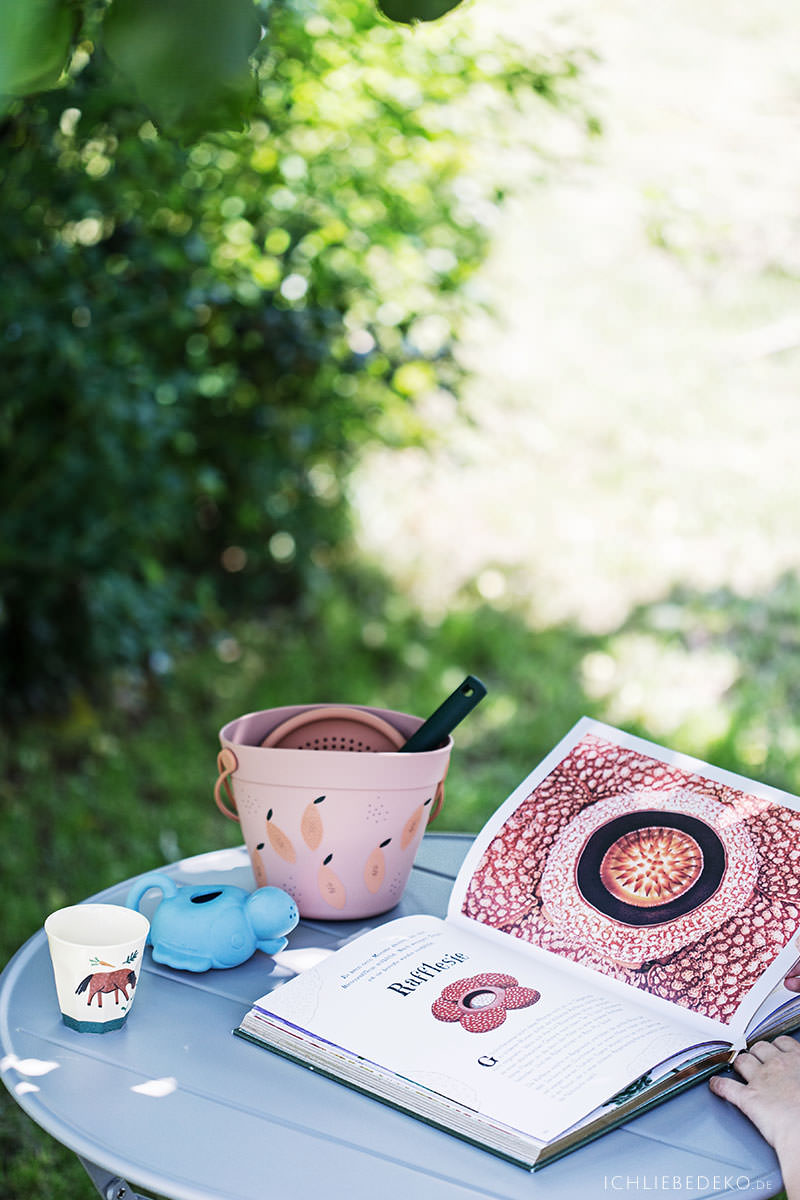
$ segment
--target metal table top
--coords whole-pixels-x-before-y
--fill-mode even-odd
[[[102,1036],[75,1032],[61,1023],[45,935],[41,930],[16,953],[0,977],[0,1073],[11,1094],[35,1122],[89,1163],[132,1184],[178,1200],[263,1200],[263,1196],[305,1197],[319,1190],[331,1200],[371,1200],[377,1191],[384,1200],[467,1200],[470,1196],[498,1200],[568,1200],[650,1192],[677,1192],[685,1200],[723,1195],[767,1197],[782,1187],[775,1155],[746,1118],[710,1093],[705,1083],[533,1174],[231,1035],[254,1000],[266,992],[277,969],[272,959],[258,952],[240,968],[196,974],[159,966],[146,951],[136,1003],[125,1028]],[[380,921],[422,911],[444,916],[452,882],[472,838],[465,835],[426,834],[402,902]],[[184,860],[162,869],[179,883],[231,883],[251,890],[254,884],[243,846]],[[333,947],[373,922],[303,921],[290,937],[290,951]],[[91,899],[122,903],[133,880],[127,880]]]

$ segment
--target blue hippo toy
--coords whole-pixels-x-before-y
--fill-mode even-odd
[[[262,887],[251,893],[231,885],[178,886],[169,876],[152,872],[135,882],[127,895],[126,906],[138,910],[143,895],[151,888],[161,889],[163,897],[151,918],[151,926],[147,941],[153,946],[153,959],[174,968],[200,972],[213,968],[228,968],[237,966],[249,959],[257,949],[273,955],[287,946],[287,936],[298,924],[299,914],[295,902],[285,891],[273,886]]]

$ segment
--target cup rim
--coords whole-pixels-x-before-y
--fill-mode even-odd
[[[43,928],[48,938],[65,946],[101,948],[109,950],[127,945],[146,937],[150,929],[150,922],[143,914],[124,905],[88,902],[74,904],[52,911],[45,920]],[[84,930],[81,936],[71,935],[64,927],[65,923],[78,913],[88,922],[94,916],[124,921],[124,928],[120,930],[119,935],[112,938],[95,936]]]

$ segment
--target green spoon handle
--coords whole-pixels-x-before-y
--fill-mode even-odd
[[[443,744],[452,730],[480,701],[486,694],[486,688],[482,682],[470,674],[459,686],[416,731],[401,748],[401,752],[421,752],[434,749]]]

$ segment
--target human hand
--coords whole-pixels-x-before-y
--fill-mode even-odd
[[[716,1076],[710,1080],[710,1088],[717,1095],[733,1104],[751,1120],[778,1154],[786,1188],[790,1197],[800,1196],[800,1156],[797,1133],[800,1116],[800,1044],[789,1036],[780,1036],[772,1043],[758,1042],[736,1056],[732,1066],[745,1082],[741,1083],[728,1077]]]
[[[788,989],[792,991],[800,992],[800,959],[789,969],[784,980],[784,986]]]

